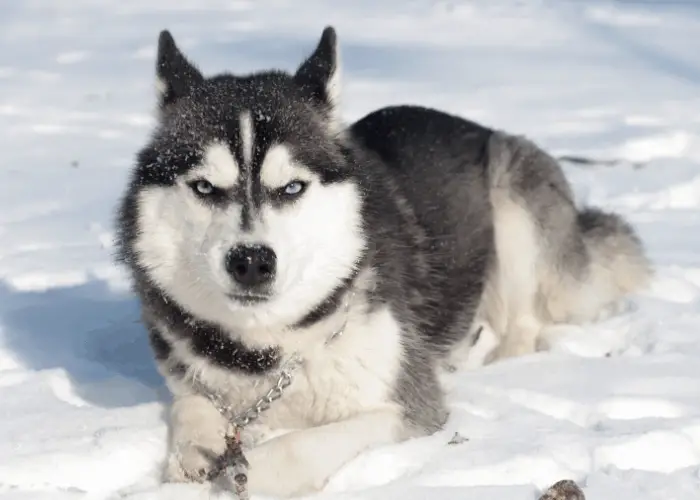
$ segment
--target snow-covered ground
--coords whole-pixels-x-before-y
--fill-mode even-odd
[[[633,299],[629,309],[599,324],[565,327],[553,351],[461,373],[451,395],[453,416],[442,434],[362,455],[338,475],[319,498],[342,499],[532,500],[542,488],[564,477],[579,481],[590,500],[699,500],[700,487],[700,2],[671,0],[618,2],[545,0],[438,1],[412,0],[326,2],[319,0],[5,0],[0,3],[0,393],[0,499],[204,499],[211,494],[200,486],[158,486],[156,474],[165,449],[164,403],[168,398],[154,369],[136,305],[112,259],[112,213],[134,153],[147,134],[154,106],[153,61],[157,31],[166,27],[206,73],[227,69],[238,72],[277,66],[292,69],[315,44],[325,23],[338,28],[345,68],[344,111],[348,121],[384,104],[410,102],[437,106],[509,131],[527,134],[555,153],[623,161],[610,167],[566,166],[581,200],[621,211],[639,228],[658,270],[651,290]],[[455,431],[468,440],[448,446]]]

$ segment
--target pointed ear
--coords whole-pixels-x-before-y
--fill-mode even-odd
[[[204,81],[204,78],[197,68],[188,61],[178,48],[172,36],[169,31],[163,30],[159,35],[156,66],[157,86],[159,98],[159,104],[161,108],[188,94],[192,88]]]
[[[324,30],[315,51],[301,64],[294,77],[295,81],[301,86],[304,91],[320,104],[331,126],[335,127],[339,124],[340,85],[341,72],[340,67],[340,58],[335,29],[329,25]]]

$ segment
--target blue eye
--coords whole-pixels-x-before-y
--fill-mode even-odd
[[[221,190],[217,189],[213,184],[208,181],[204,179],[190,181],[188,184],[190,188],[196,196],[203,200],[209,200],[214,199],[222,194]]]
[[[299,194],[306,188],[306,184],[300,181],[294,181],[284,186],[284,194],[290,196],[294,196]]]
[[[211,194],[214,190],[212,184],[205,180],[200,180],[195,184],[195,188],[197,192],[203,195],[207,195]]]

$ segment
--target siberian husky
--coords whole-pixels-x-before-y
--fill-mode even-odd
[[[470,350],[484,326],[499,340],[488,361],[535,352],[545,328],[556,323],[590,321],[647,283],[652,272],[639,237],[622,217],[593,208],[577,207],[570,186],[556,161],[531,141],[436,110],[415,106],[395,106],[377,110],[348,127],[340,118],[340,64],[335,30],[328,26],[313,51],[294,73],[273,70],[244,75],[223,74],[207,77],[181,53],[168,30],[160,34],[157,54],[158,124],[139,154],[118,213],[120,259],[130,269],[158,367],[172,392],[169,449],[163,472],[166,481],[204,481],[215,457],[224,452],[226,431],[236,421],[249,463],[249,492],[287,497],[318,491],[347,463],[366,450],[439,431],[449,417],[441,375],[456,354]]]

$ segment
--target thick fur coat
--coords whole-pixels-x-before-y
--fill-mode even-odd
[[[157,61],[159,98],[158,125],[140,152],[118,214],[120,259],[131,271],[158,366],[172,392],[169,451],[164,470],[168,481],[202,481],[217,454],[223,453],[227,420],[204,391],[216,395],[234,412],[244,412],[274,385],[292,358],[299,361],[282,396],[242,430],[250,467],[250,492],[291,497],[321,489],[341,467],[366,449],[432,433],[443,427],[448,415],[440,373],[476,343],[481,325],[491,329],[499,341],[489,360],[533,352],[548,324],[591,320],[647,283],[651,272],[640,241],[629,224],[614,214],[576,206],[570,187],[558,163],[529,140],[484,127],[456,116],[412,105],[379,109],[346,128],[339,117],[340,67],[335,31],[327,27],[314,51],[293,74],[274,70],[239,76],[226,73],[207,78],[185,58],[168,32],[160,34]]]

